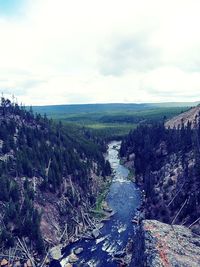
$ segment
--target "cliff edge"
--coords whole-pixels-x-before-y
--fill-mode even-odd
[[[190,229],[183,226],[177,225],[172,226],[155,220],[144,220],[138,228],[136,234],[136,238],[135,242],[134,249],[133,261],[131,266],[144,267],[196,267],[200,266],[200,237],[192,233]]]

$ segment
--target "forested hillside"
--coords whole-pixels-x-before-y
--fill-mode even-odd
[[[90,131],[92,131],[95,136],[107,141],[112,140],[121,139],[128,134],[131,129],[135,128],[140,123],[146,123],[169,119],[185,111],[190,107],[194,105],[194,103],[171,103],[149,104],[93,104],[71,105],[40,106],[34,106],[33,109],[34,112],[38,112],[42,114],[46,114],[48,118],[53,118],[53,119],[62,121],[63,124],[74,124],[78,125],[82,127],[86,127]]]
[[[0,223],[0,249],[4,249],[15,246],[17,239],[26,238],[28,246],[30,245],[41,254],[49,244],[54,245],[60,242],[64,239],[67,242],[74,233],[83,231],[86,223],[84,217],[90,207],[94,206],[96,198],[107,175],[110,175],[110,165],[104,160],[103,153],[105,150],[105,145],[89,133],[79,127],[62,126],[62,123],[55,123],[46,117],[38,114],[34,115],[31,109],[28,112],[25,108],[13,103],[7,99],[1,98],[0,113]]]
[[[178,128],[167,128],[162,124],[141,125],[135,130],[131,131],[129,135],[123,141],[120,152],[122,157],[129,161],[134,161],[134,168],[136,175],[136,181],[143,186],[145,194],[143,206],[144,217],[148,219],[157,219],[169,223],[178,223],[193,227],[199,232],[200,228],[198,222],[200,215],[200,130],[200,117],[196,116],[195,122],[192,128],[189,121],[185,126],[183,122]]]

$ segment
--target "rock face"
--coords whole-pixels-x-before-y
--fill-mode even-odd
[[[200,237],[193,234],[190,229],[183,226],[176,225],[172,227],[171,225],[165,224],[155,220],[144,220],[141,224],[137,231],[136,236],[134,247],[134,251],[133,260],[130,266],[145,267],[196,267],[200,266]]]
[[[183,121],[185,126],[187,125],[188,121],[191,122],[192,127],[194,127],[196,122],[196,118],[198,122],[198,119],[200,110],[200,106],[197,106],[177,116],[176,116],[165,123],[165,127],[168,128],[177,128],[181,126]]]

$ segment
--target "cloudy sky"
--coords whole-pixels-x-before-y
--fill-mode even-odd
[[[16,96],[19,101],[28,105],[65,104],[71,103],[140,102],[189,101],[196,101],[200,99],[200,0],[194,0],[44,0],[0,0],[0,92]]]

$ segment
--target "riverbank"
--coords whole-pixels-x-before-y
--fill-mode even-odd
[[[120,263],[130,262],[131,255],[130,250],[135,230],[135,226],[132,222],[133,217],[136,215],[141,202],[140,189],[128,179],[129,171],[127,168],[120,164],[119,151],[121,142],[117,141],[114,141],[108,144],[108,149],[107,158],[109,161],[112,169],[113,177],[112,182],[110,185],[109,190],[101,193],[104,194],[98,198],[98,210],[101,206],[108,214],[112,215],[109,220],[103,220],[104,224],[100,224],[101,227],[98,230],[96,224],[92,230],[94,235],[92,239],[87,236],[72,244],[68,245],[63,251],[63,257],[61,261],[62,266],[69,264],[73,265],[72,261],[76,261],[76,264],[82,266],[116,266]],[[77,249],[81,249],[81,253],[77,255],[76,254]],[[56,265],[52,265],[51,266],[56,267]]]
[[[74,212],[72,218],[75,228],[69,229],[70,225],[66,223],[62,216],[60,218],[58,209],[61,207],[66,209],[65,203],[67,202],[59,203],[60,199],[52,198],[48,197],[49,203],[48,210],[45,211],[51,224],[51,228],[48,228],[49,224],[43,224],[43,228],[47,228],[45,230],[51,232],[51,239],[45,239],[45,242],[48,242],[49,249],[45,252],[40,254],[33,249],[30,238],[23,238],[16,240],[16,246],[12,249],[0,248],[0,266],[4,266],[6,267],[11,265],[18,267],[48,267],[53,258],[56,260],[55,266],[60,266],[59,263],[63,256],[62,250],[68,245],[72,244],[76,242],[81,239],[88,237],[92,238],[92,232],[97,236],[97,230],[99,231],[102,226],[100,219],[102,219],[102,217],[98,219],[94,216],[92,216],[91,212],[92,206],[88,205],[89,201],[87,202],[85,201],[89,197],[85,195],[82,199],[84,205],[74,208]],[[104,189],[103,187],[102,190],[99,189],[101,193],[105,191],[105,188],[108,188],[111,182],[109,177],[107,182],[104,177],[98,177],[93,175],[93,179],[96,179],[98,183],[104,185]],[[54,211],[56,208],[56,214],[52,213],[51,207],[55,206]],[[60,238],[57,242],[50,241],[55,239],[55,236]],[[73,208],[68,198],[64,198],[67,199],[71,209]],[[75,185],[73,185],[74,191],[78,192],[77,191]],[[43,196],[45,199],[48,193],[44,193]],[[54,197],[54,194],[48,194],[52,197]],[[111,215],[112,214],[108,213],[107,217]],[[101,187],[97,184],[98,188]],[[55,218],[52,216],[55,214]]]
[[[129,263],[131,259],[133,238],[136,225],[132,223],[132,219],[137,215],[141,202],[141,196],[139,188],[129,179],[132,174],[128,169],[128,166],[123,166],[120,161],[119,152],[121,141],[113,141],[108,144],[108,148],[106,158],[110,163],[112,171],[112,179],[109,178],[100,191],[100,193],[95,205],[89,213],[87,213],[82,210],[81,215],[82,220],[76,220],[77,228],[79,231],[68,237],[68,243],[64,242],[57,246],[53,245],[44,261],[37,262],[35,258],[35,265],[32,263],[23,261],[23,265],[18,265],[25,267],[46,266],[55,267],[61,266],[66,267],[76,266],[77,263],[81,266],[93,266],[98,267],[105,266],[116,267],[119,263],[122,264]]]

